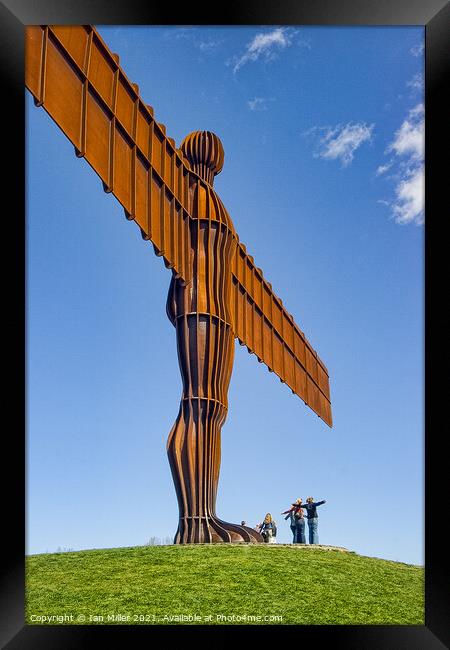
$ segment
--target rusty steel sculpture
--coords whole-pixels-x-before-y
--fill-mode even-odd
[[[221,171],[224,160],[223,146],[217,136],[207,131],[190,133],[177,150],[174,140],[166,136],[165,127],[154,119],[153,109],[142,101],[137,85],[130,83],[119,64],[119,57],[111,52],[93,26],[31,26],[26,28],[26,86],[33,96],[36,105],[44,108],[73,144],[77,156],[85,158],[102,180],[105,192],[112,192],[124,208],[126,217],[138,223],[143,239],[152,242],[155,252],[172,272],[167,304],[167,315],[175,327],[183,389],[178,416],[168,438],[167,449],[179,505],[179,521],[174,543],[261,542],[261,535],[249,527],[225,522],[217,516],[215,508],[221,456],[221,429],[227,414],[227,393],[233,366],[235,338],[271,370],[320,417],[332,427],[328,371],[248,253],[238,237],[230,217],[213,188],[214,176]]]

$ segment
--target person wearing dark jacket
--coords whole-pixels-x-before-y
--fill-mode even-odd
[[[285,520],[289,518],[291,530],[293,534],[293,543],[299,543],[304,544],[306,543],[305,534],[305,521],[303,511],[302,499],[298,498],[289,510],[280,514],[287,514]]]
[[[264,542],[269,543],[271,539],[276,537],[277,531],[276,525],[272,518],[271,514],[267,513],[261,526],[259,533],[263,536]]]
[[[325,503],[326,503],[326,499],[315,503],[312,497],[308,497],[306,500],[306,504],[302,506],[307,512],[307,516],[309,536],[309,544],[319,544],[318,531],[318,520],[317,507]]]

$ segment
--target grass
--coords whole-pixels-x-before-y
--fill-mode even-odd
[[[391,624],[424,625],[424,571],[421,567],[361,556],[354,553],[308,547],[304,548],[276,545],[225,545],[154,546],[95,550],[28,556],[26,563],[26,619],[28,624],[259,624]]]

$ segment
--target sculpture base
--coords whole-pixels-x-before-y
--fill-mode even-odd
[[[230,523],[222,520],[215,516],[192,516],[180,518],[178,529],[174,539],[174,544],[217,543],[261,543],[264,541],[261,535],[255,530],[249,527]]]

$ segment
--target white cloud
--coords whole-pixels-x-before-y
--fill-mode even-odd
[[[328,128],[325,135],[320,142],[321,150],[314,156],[326,159],[340,159],[343,166],[348,166],[352,161],[356,150],[365,142],[371,140],[374,124],[368,125],[365,123],[349,123],[345,125],[339,125],[333,128]]]
[[[390,169],[393,163],[392,161],[382,165],[381,165],[377,168],[376,173],[377,176],[383,174]]]
[[[424,223],[424,165],[422,164],[412,170],[409,171],[404,179],[399,182],[395,189],[396,197],[396,201],[391,205],[395,219],[400,224],[405,224],[413,222],[419,225]]]
[[[394,134],[394,139],[386,149],[386,153],[396,155],[385,165],[381,165],[377,171],[384,167],[391,166],[397,161],[398,170],[396,184],[394,191],[395,199],[387,203],[391,209],[392,215],[397,223],[402,224],[415,223],[420,226],[424,221],[424,106],[420,103],[410,110],[400,127]]]
[[[304,47],[309,50],[311,50],[312,46],[311,45],[311,41],[308,39],[303,39],[301,38],[297,40],[296,41],[295,43],[297,46]]]
[[[421,159],[424,155],[424,108],[423,104],[419,104],[409,112],[407,117],[403,122],[401,126],[395,134],[393,142],[389,146],[387,150],[389,152],[393,151],[398,155],[409,155],[414,159]]]
[[[423,75],[422,73],[418,73],[413,76],[411,80],[406,83],[406,86],[411,88],[414,92],[422,92],[424,87],[424,82]]]
[[[173,39],[190,39],[193,35],[196,30],[196,28],[192,26],[178,27],[174,26],[167,30],[163,34],[164,38]]]
[[[410,54],[416,57],[418,57],[422,55],[424,51],[424,43],[423,41],[415,45],[409,50]]]
[[[274,99],[272,98],[255,97],[253,100],[248,100],[247,105],[250,111],[264,111],[269,109],[267,105],[269,101],[274,101]]]
[[[252,41],[247,44],[245,53],[241,56],[234,60],[233,72],[235,73],[244,65],[250,61],[257,61],[262,55],[267,61],[276,57],[276,50],[284,49],[292,44],[292,35],[297,32],[289,28],[281,27],[275,29],[270,32],[256,34]]]
[[[187,27],[172,28],[165,31],[163,35],[165,39],[174,40],[181,40],[190,41],[195,48],[206,54],[214,51],[225,41],[221,39],[208,38],[208,34],[203,31],[203,28],[199,28],[192,26],[185,26]],[[202,36],[204,39],[200,40]]]
[[[208,53],[206,52],[211,52],[220,46],[223,42],[222,40],[211,40],[207,41],[201,41],[195,44],[202,52]]]

